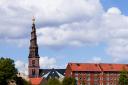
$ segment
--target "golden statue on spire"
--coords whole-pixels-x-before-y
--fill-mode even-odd
[[[34,25],[35,23],[35,17],[33,15],[32,21]]]

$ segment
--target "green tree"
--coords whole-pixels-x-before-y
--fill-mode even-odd
[[[0,58],[0,85],[7,85],[7,81],[11,79],[14,79],[15,78],[17,73],[17,69],[15,67],[14,61],[12,59],[8,58]]]
[[[60,81],[59,80],[55,78],[52,78],[48,80],[48,84],[46,85],[61,85]]]
[[[62,82],[62,85],[76,85],[76,80],[73,78],[69,77],[68,79],[66,76]]]
[[[125,70],[123,70],[120,75],[119,80],[119,85],[128,85],[128,72]]]

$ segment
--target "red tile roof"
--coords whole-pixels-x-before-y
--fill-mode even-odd
[[[122,71],[123,69],[128,70],[128,64],[99,64],[103,71]]]
[[[32,85],[40,85],[43,79],[44,78],[30,78],[30,81]]]
[[[69,63],[70,66],[72,71],[100,71],[100,67],[96,64],[88,63]]]
[[[97,63],[70,63],[67,65],[69,65],[72,71],[122,71],[123,69],[128,70],[128,64],[108,64],[106,63],[107,64],[103,63],[97,64],[99,63],[95,64]]]

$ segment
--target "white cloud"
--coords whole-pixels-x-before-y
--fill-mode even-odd
[[[108,9],[107,13],[104,14],[103,19],[101,25],[102,23],[101,29],[102,27],[101,35],[103,35],[103,38],[108,45],[108,48],[106,48],[107,53],[111,56],[113,57],[113,61],[116,62],[122,62],[128,59],[127,57],[128,53],[128,45],[127,47],[128,41],[128,35],[127,37],[128,31],[128,16],[122,15],[121,11],[117,8],[113,7],[115,8],[112,8]]]
[[[95,44],[103,42],[104,42],[109,46],[106,49],[109,55],[112,56],[114,61],[116,62],[123,61],[127,59],[128,51],[127,43],[128,41],[128,16],[122,14],[120,10],[116,7],[109,8],[107,12],[104,11],[100,2],[100,0],[47,0],[10,0],[12,1],[5,0],[1,0],[0,3],[1,8],[0,9],[0,25],[0,41],[2,42],[15,43],[20,45],[21,47],[27,40],[28,34],[30,34],[31,26],[31,18],[34,14],[36,17],[36,22],[39,26],[37,31],[38,33],[38,37],[39,45],[51,46],[55,47],[72,46],[81,46],[91,44]],[[55,63],[55,59],[50,59],[52,60],[48,63],[52,62]],[[46,57],[44,58],[48,59],[50,58]],[[48,64],[44,64],[44,66],[47,65]]]
[[[100,29],[98,27],[99,23],[94,20],[89,20],[91,21],[86,22],[88,21],[76,22],[68,24],[61,25],[58,27],[51,27],[41,28],[37,30],[38,36],[38,41],[40,45],[49,45],[47,46],[51,45],[50,46],[54,45],[57,46],[61,46],[65,45],[70,46],[74,45],[77,46],[86,45],[92,43],[90,44],[95,43],[96,43],[100,41],[100,35],[99,31]]]
[[[56,62],[57,62],[55,58],[51,57],[46,57],[48,56],[44,57],[40,57],[40,67],[43,68],[53,68],[54,66],[54,68],[58,66],[56,66]]]
[[[85,62],[94,63],[102,63],[102,61],[101,57],[94,57],[90,60]]]
[[[56,32],[63,32],[63,34],[65,33],[64,30],[66,30],[64,26],[67,24],[69,28],[74,28],[75,25],[73,25],[75,22],[79,24],[78,26],[84,25],[87,22],[98,16],[100,16],[103,11],[102,7],[99,0],[59,0],[54,1],[48,0],[24,0],[19,0],[21,1],[14,0],[10,1],[6,0],[1,0],[1,5],[0,3],[1,8],[0,10],[1,14],[0,15],[1,15],[0,19],[2,20],[0,23],[1,23],[0,30],[0,39],[4,40],[3,39],[3,38],[13,42],[14,38],[16,39],[19,38],[23,38],[27,36],[31,29],[30,25],[31,21],[30,21],[32,16],[35,15],[37,20],[37,24],[41,25],[41,29],[43,24],[44,25],[50,28],[49,26],[53,25],[52,28],[56,28],[54,30],[58,29],[62,27],[65,29],[59,30]],[[77,40],[73,40],[73,41],[68,44],[80,44],[82,43]],[[72,32],[71,36],[77,36],[76,34],[69,30],[65,32],[68,33]],[[63,42],[58,41],[51,45],[58,44],[59,42],[59,44]],[[93,34],[88,36],[92,36],[93,38]],[[6,31],[9,30],[10,28],[10,31]],[[48,32],[51,30],[47,31]],[[83,32],[82,35],[83,37]],[[14,3],[15,1],[15,5]],[[59,34],[58,36],[60,36]],[[66,36],[68,37],[68,35]],[[79,34],[78,36],[80,36]],[[66,39],[68,40],[70,39]],[[63,43],[62,45],[64,45]],[[56,27],[57,26],[59,27]],[[84,26],[83,27],[84,29]],[[46,46],[46,43],[45,44]]]
[[[108,54],[112,56],[115,63],[116,62],[127,62],[128,58],[127,56],[128,54],[128,39],[119,38],[115,38],[117,39],[114,39],[109,42],[109,46],[107,50]]]
[[[28,75],[28,64],[23,62],[24,61],[18,60],[15,62],[15,67],[17,68],[20,73],[25,73],[23,74]]]
[[[108,48],[106,48],[108,54],[113,57],[113,61],[116,62],[120,62],[124,61],[128,59],[127,57],[128,53],[128,45],[127,47],[128,38],[127,33],[128,35],[128,17],[122,14],[120,10],[118,8],[114,7],[113,7],[109,9],[108,10],[105,14],[104,12],[101,17],[97,17],[92,19],[90,19],[90,21],[83,20],[79,22],[79,21],[74,22],[66,24],[61,25],[57,27],[51,27],[41,28],[38,30],[39,38],[39,44],[44,45],[48,45],[54,46],[52,45],[59,46],[69,46],[71,45],[78,46],[90,44],[94,44],[102,42],[105,42],[108,46]],[[98,18],[100,20],[97,22]]]
[[[109,9],[107,13],[110,14],[121,14],[121,12],[117,7],[113,7]]]
[[[11,38],[13,39],[7,38],[3,39],[0,39],[0,42],[3,42],[4,40],[4,44],[9,44],[7,45],[12,44],[19,47],[24,47],[24,46],[28,47],[29,44],[29,40],[26,38],[15,38],[17,39],[13,38],[15,39]]]

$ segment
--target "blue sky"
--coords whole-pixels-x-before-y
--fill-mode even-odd
[[[21,0],[20,1],[14,0],[10,1],[6,0],[0,0],[0,13],[1,11],[0,17],[1,21],[0,22],[0,57],[9,57],[15,60],[17,69],[18,67],[21,72],[27,71],[19,68],[26,66],[27,70],[28,55],[29,49],[29,43],[32,21],[31,21],[33,15],[36,19],[36,24],[38,40],[39,50],[39,54],[41,58],[40,61],[41,68],[54,68],[52,67],[58,68],[65,67],[68,62],[97,63],[127,63],[128,57],[127,58],[128,52],[128,11],[127,0],[80,0],[82,1],[74,0],[58,0],[54,1],[46,0],[39,0],[35,2],[34,0],[30,1],[31,0],[25,0],[27,1]],[[18,4],[13,5],[14,2]]]
[[[115,0],[117,1],[113,0],[101,0],[101,2],[105,10],[109,9],[111,7],[118,7],[124,15],[128,15],[128,10],[127,12],[128,8],[127,5],[127,1],[125,0]]]

